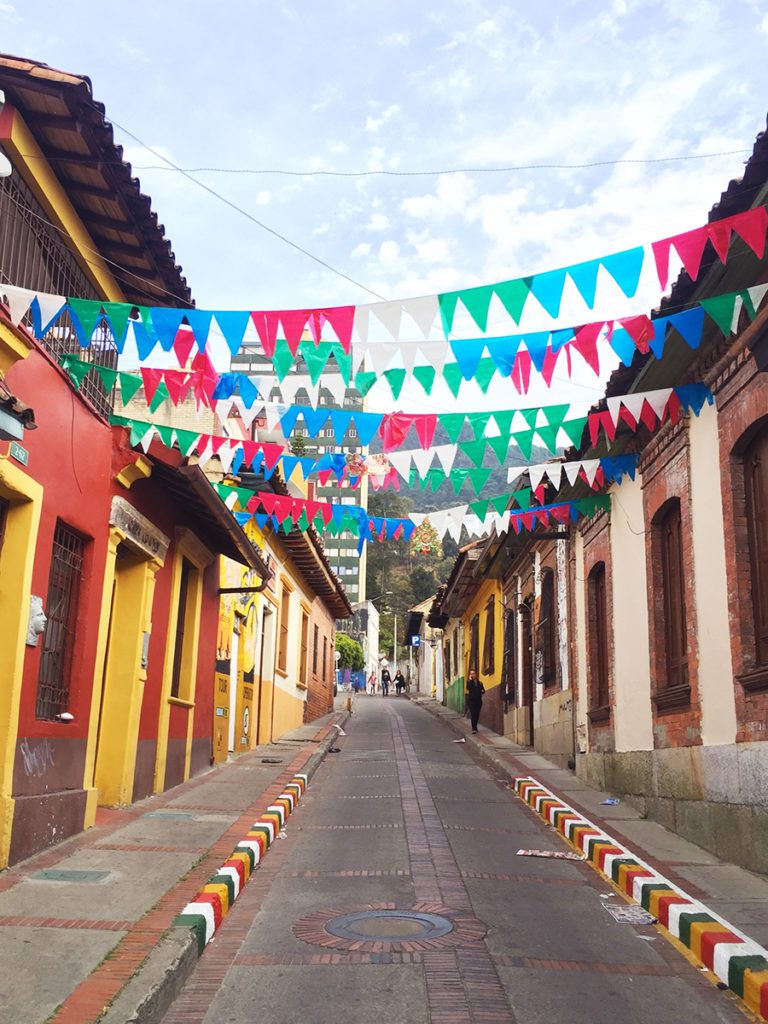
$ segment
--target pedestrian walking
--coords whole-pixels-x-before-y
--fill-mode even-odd
[[[374,696],[376,689],[376,676],[374,671],[372,671],[368,679],[368,686],[370,694]]]
[[[405,688],[405,679],[401,671],[398,669],[395,675],[394,681],[397,695],[400,695]]]
[[[469,673],[466,686],[466,699],[471,721],[472,731],[475,735],[478,731],[478,724],[484,691],[484,687],[482,683],[478,678],[476,670],[472,669]]]
[[[386,667],[382,669],[381,678],[381,685],[383,697],[388,695],[389,685],[391,680],[391,676],[389,671]]]

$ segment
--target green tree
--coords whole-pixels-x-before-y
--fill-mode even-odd
[[[411,574],[410,580],[414,601],[417,605],[429,596],[435,593],[439,585],[437,577],[434,571],[423,565],[417,565]]]
[[[290,450],[293,455],[300,458],[306,456],[308,453],[307,444],[304,435],[297,434],[291,437],[289,443]]]
[[[338,662],[338,667],[342,669],[348,668],[354,671],[362,670],[365,666],[363,650],[360,644],[344,633],[336,633],[336,650],[340,655]]]

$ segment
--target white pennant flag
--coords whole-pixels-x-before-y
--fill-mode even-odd
[[[219,449],[217,454],[223,469],[224,473],[229,473],[233,460],[235,452],[240,445],[235,444],[234,447],[230,442],[225,442]]]
[[[441,374],[447,357],[451,351],[447,342],[443,341],[421,342],[418,347],[427,364],[434,367],[438,375]]]
[[[239,395],[232,398],[232,407],[237,409],[245,429],[249,429],[253,421],[258,415],[260,408],[258,400],[249,409],[245,404],[243,400]]]
[[[509,467],[507,473],[507,482],[511,484],[515,482],[528,471],[528,467],[522,466],[524,467]]]
[[[288,404],[294,404],[297,392],[301,386],[301,382],[298,375],[289,375],[280,383],[279,387],[282,398]]]
[[[368,338],[370,303],[356,306],[354,322],[354,326],[358,337],[363,344],[367,343]],[[353,351],[355,347],[353,343]]]
[[[443,471],[447,476],[453,467],[456,457],[458,449],[458,444],[447,444],[435,447],[434,452],[441,465]]]
[[[11,322],[17,327],[28,311],[31,303],[37,293],[33,290],[2,284],[0,287],[0,294],[5,293],[8,301]]]
[[[437,295],[432,295],[408,299],[403,302],[403,309],[413,320],[426,340],[432,329],[440,326],[439,304]]]
[[[37,293],[37,300],[40,310],[41,325],[44,332],[64,306],[66,301],[65,297],[43,293]]]
[[[768,284],[758,284],[747,289],[749,295],[755,310],[758,310],[768,290]]]
[[[464,518],[464,525],[469,536],[479,537],[485,533],[485,528],[484,523],[478,516],[473,513],[468,513]]]
[[[402,310],[402,300],[397,300],[390,302],[382,302],[373,304],[369,307],[371,311],[390,334],[395,341],[399,340]]]
[[[387,453],[387,457],[390,463],[396,470],[400,477],[407,481],[409,480],[412,460],[411,457],[413,453],[409,450],[402,450]]]
[[[415,466],[420,477],[424,478],[431,467],[434,453],[432,449],[418,449],[412,451],[412,459]]]
[[[379,376],[387,369],[394,358],[400,350],[400,346],[392,342],[371,343],[368,347],[367,357],[374,372]]]
[[[367,341],[363,342],[355,342],[351,347],[351,371],[353,379],[361,367],[367,353],[368,347]]]
[[[213,452],[212,442],[210,440],[198,455],[197,465],[201,468],[203,468],[207,462],[212,458]]]
[[[559,489],[561,484],[563,464],[561,463],[552,463],[547,464],[546,471],[548,478],[557,491]]]
[[[581,463],[581,467],[591,488],[593,486],[597,472],[600,467],[600,459],[595,459],[593,460],[585,460]]]
[[[538,488],[548,468],[545,463],[528,466],[528,471],[531,489],[534,491]]]
[[[666,388],[645,392],[643,393],[645,399],[649,404],[660,420],[663,415],[667,404],[672,393],[672,388]]]
[[[330,393],[335,405],[340,407],[344,405],[345,401],[347,387],[346,383],[341,375],[329,375],[329,377],[322,377],[320,382],[323,389],[325,389]]]
[[[621,405],[624,396],[612,396],[607,399],[607,410],[615,427],[617,423]]]
[[[407,375],[410,377],[412,374],[416,357],[418,353],[418,343],[406,342],[401,344],[399,349]]]
[[[154,425],[149,425],[148,429],[140,439],[137,445],[146,453],[147,453],[154,438],[155,430]]]
[[[287,405],[283,403],[267,403],[265,406],[265,416],[267,423],[267,430],[272,433],[279,428],[281,419],[287,410]]]
[[[563,464],[563,469],[570,485],[572,486],[576,483],[583,465],[582,461],[576,461],[574,462],[567,462]]]
[[[421,525],[428,515],[427,513],[410,512],[409,517],[413,523],[414,522],[417,527]]]
[[[643,394],[629,394],[622,397],[622,403],[637,422],[639,420],[645,400]]]

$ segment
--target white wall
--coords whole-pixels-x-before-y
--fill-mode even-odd
[[[576,644],[577,701],[576,710],[576,748],[579,753],[585,753],[587,749],[588,723],[587,714],[589,703],[587,672],[587,622],[585,593],[586,589],[584,553],[584,540],[581,532],[575,532],[573,546],[575,585],[574,599],[575,613],[574,634],[571,641]]]

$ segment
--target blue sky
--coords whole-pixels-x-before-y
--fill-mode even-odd
[[[360,2],[144,0],[127,5],[109,0],[0,0],[0,47],[89,77],[108,117],[181,166],[306,171],[423,170],[678,157],[750,148],[766,117],[768,12],[758,0],[629,0],[486,3],[471,0]],[[731,177],[740,175],[746,153],[712,159],[580,169],[350,178],[200,172],[197,177],[246,211],[382,297],[411,296],[516,276],[600,255],[699,225]],[[159,214],[200,307],[272,308],[370,301],[370,293],[325,269],[264,231],[174,171],[145,169],[159,160],[118,129],[117,135]],[[659,298],[651,283],[609,315],[645,310]]]

